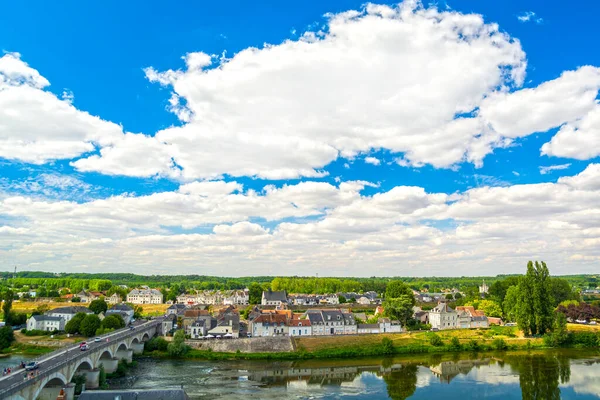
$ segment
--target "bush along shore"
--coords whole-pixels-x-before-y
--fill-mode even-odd
[[[552,336],[516,339],[508,337],[490,337],[482,339],[473,338],[467,339],[463,337],[473,335],[452,336],[456,331],[448,331],[439,334],[431,332],[421,334],[422,341],[406,344],[396,344],[392,337],[401,337],[403,334],[391,335],[373,335],[349,338],[352,342],[345,346],[343,338],[337,336],[337,347],[327,347],[329,337],[318,338],[322,345],[309,350],[300,345],[296,351],[267,353],[215,352],[211,350],[193,349],[188,346],[178,347],[176,352],[170,350],[163,338],[155,338],[147,343],[144,355],[148,357],[214,360],[279,360],[336,359],[427,353],[462,352],[507,351],[564,348],[600,348],[600,334],[596,332],[568,332],[563,340],[558,341]],[[376,342],[374,336],[383,336]]]

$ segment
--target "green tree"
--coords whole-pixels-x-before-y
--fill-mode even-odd
[[[412,317],[413,313],[413,308],[416,303],[412,290],[405,284],[401,281],[397,280],[388,283],[385,294],[385,300],[383,305],[386,315],[394,319],[400,320],[405,327],[407,322]]]
[[[518,285],[509,287],[506,293],[503,304],[503,308],[505,316],[508,321],[516,321],[517,317],[517,304],[519,300],[520,293],[520,289]]]
[[[123,319],[120,315],[114,314],[110,314],[104,318],[101,323],[101,327],[104,329],[119,329],[125,327],[125,323]]]
[[[81,326],[81,322],[85,318],[86,314],[87,313],[76,313],[69,321],[65,326],[65,332],[69,333],[72,335],[79,333],[79,330]]]
[[[544,334],[552,329],[554,301],[552,297],[550,283],[550,277],[548,269],[544,262],[535,262],[529,261],[527,267],[527,274],[519,281],[517,301],[513,311],[518,325],[525,335],[529,335]]]
[[[250,284],[249,289],[249,303],[252,304],[261,304],[262,299],[262,295],[263,289],[260,284],[254,282]]]
[[[87,314],[81,322],[79,332],[83,335],[89,337],[94,336],[97,329],[101,327],[101,322],[98,316],[94,314]]]
[[[2,308],[2,310],[4,314],[4,320],[7,326],[11,324],[11,319],[10,321],[11,314],[12,304],[14,296],[13,292],[10,290],[6,290],[2,292],[1,300],[3,301]]]
[[[344,296],[340,295],[338,295],[338,300],[339,304],[343,304],[347,302],[346,298]]]
[[[483,311],[487,317],[502,317],[502,309],[499,304],[492,300],[481,300],[478,305],[478,309]]]
[[[170,356],[175,357],[180,357],[184,355],[189,351],[189,347],[185,343],[185,332],[182,330],[177,330],[174,335],[172,342],[168,345],[167,350]]]
[[[104,313],[108,310],[108,306],[104,299],[96,299],[91,302],[88,308],[96,314]]]
[[[1,328],[0,329],[0,350],[5,349],[11,346],[15,339],[13,329],[9,326],[7,325]]]

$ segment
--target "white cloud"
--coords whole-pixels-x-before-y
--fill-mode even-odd
[[[364,162],[370,164],[375,165],[377,166],[381,164],[381,162],[378,158],[374,157],[365,157]]]
[[[454,194],[430,193],[419,187],[397,186],[387,191],[368,196],[360,194],[368,182],[343,182],[336,186],[321,182],[306,182],[278,187],[268,185],[260,192],[245,189],[237,182],[197,182],[181,185],[180,190],[143,196],[120,196],[84,202],[42,200],[16,196],[0,199],[1,236],[0,257],[11,262],[15,260],[30,269],[83,268],[93,271],[143,270],[147,273],[170,272],[190,272],[229,275],[273,274],[294,275],[299,270],[308,275],[318,272],[324,275],[471,275],[473,262],[478,264],[478,274],[495,274],[500,264],[504,273],[522,272],[526,259],[545,259],[554,273],[593,272],[600,257],[600,164],[591,164],[576,176],[560,178],[557,182],[501,187],[481,187]]]
[[[600,105],[596,104],[589,112],[579,119],[563,125],[555,136],[547,143],[542,146],[541,152],[546,155],[560,157],[565,157],[583,160],[589,159],[600,155]]]
[[[517,15],[517,19],[521,22],[527,22],[531,21],[536,23],[539,24],[543,22],[543,18],[537,17],[535,12],[531,11],[527,11]]]
[[[50,83],[35,70],[22,61],[18,53],[9,53],[0,58],[0,122],[0,157],[12,160],[24,161],[29,163],[40,164],[57,159],[70,159],[95,149],[95,145],[108,145],[122,134],[121,127],[76,109],[72,106],[68,97],[62,100],[50,92],[44,90]]]
[[[227,59],[218,59],[202,52],[186,54],[186,70],[159,72],[152,68],[146,68],[147,79],[174,89],[170,108],[185,124],[180,127],[168,128],[142,140],[157,141],[164,151],[154,150],[155,145],[135,144],[137,149],[150,147],[156,158],[148,157],[152,167],[131,168],[133,148],[124,140],[98,155],[73,164],[82,170],[143,176],[156,173],[188,179],[246,175],[274,179],[323,176],[321,169],[339,156],[350,157],[376,147],[405,153],[404,158],[413,165],[431,164],[437,167],[446,167],[468,160],[479,163],[493,148],[478,144],[477,136],[487,129],[478,118],[454,119],[456,114],[472,112],[484,98],[501,86],[519,86],[523,80],[526,63],[520,44],[498,30],[496,24],[486,24],[481,16],[420,7],[408,0],[397,7],[368,5],[364,12],[351,11],[330,16],[326,29],[305,33],[298,39],[260,48],[248,48]]]
[[[544,175],[553,172],[551,171],[563,170],[567,169],[572,165],[569,163],[565,164],[547,166],[539,166],[540,174]]]
[[[0,157],[40,164],[56,159],[77,159],[71,163],[78,171],[142,177],[162,176],[185,181],[244,176],[277,179],[326,176],[325,166],[340,157],[351,158],[378,148],[395,153],[399,165],[419,167],[429,164],[437,168],[451,168],[466,161],[480,167],[485,157],[496,149],[509,146],[514,139],[564,125],[554,141],[543,148],[545,153],[589,158],[594,154],[596,97],[600,86],[600,69],[589,66],[566,72],[554,80],[521,91],[527,62],[519,41],[500,31],[496,24],[484,22],[482,16],[422,7],[418,2],[408,0],[395,7],[369,4],[362,10],[328,15],[327,23],[284,43],[245,49],[230,57],[196,52],[185,54],[186,69],[159,71],[151,67],[145,69],[147,79],[172,89],[168,109],[178,117],[183,125],[143,134],[125,133],[121,127],[72,107],[72,94],[65,92],[62,100],[46,90],[50,82],[12,53],[0,58],[0,150]],[[576,150],[589,143],[584,152]]]

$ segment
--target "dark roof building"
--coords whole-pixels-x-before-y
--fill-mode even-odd
[[[263,291],[262,296],[261,305],[279,305],[282,303],[287,303],[287,293],[284,291],[274,291],[268,290],[270,291]]]

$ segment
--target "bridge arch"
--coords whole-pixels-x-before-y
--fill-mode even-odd
[[[77,364],[72,368],[72,372],[70,377],[69,382],[72,380],[75,375],[80,375],[81,373],[85,373],[94,369],[94,364],[92,360],[88,357],[78,360]]]
[[[38,398],[44,389],[55,388],[61,388],[65,386],[68,382],[66,378],[63,374],[59,372],[55,372],[47,377],[40,383],[38,388],[33,397],[33,399],[38,399]]]
[[[141,340],[143,341],[141,342],[145,342],[149,340],[150,339],[150,335],[146,332],[145,331],[144,335],[143,335]]]
[[[126,342],[121,342],[118,346],[116,352],[116,353],[129,350],[129,347]]]
[[[139,344],[140,343],[140,339],[139,341],[138,337],[134,337],[131,342],[131,345],[135,344]]]

